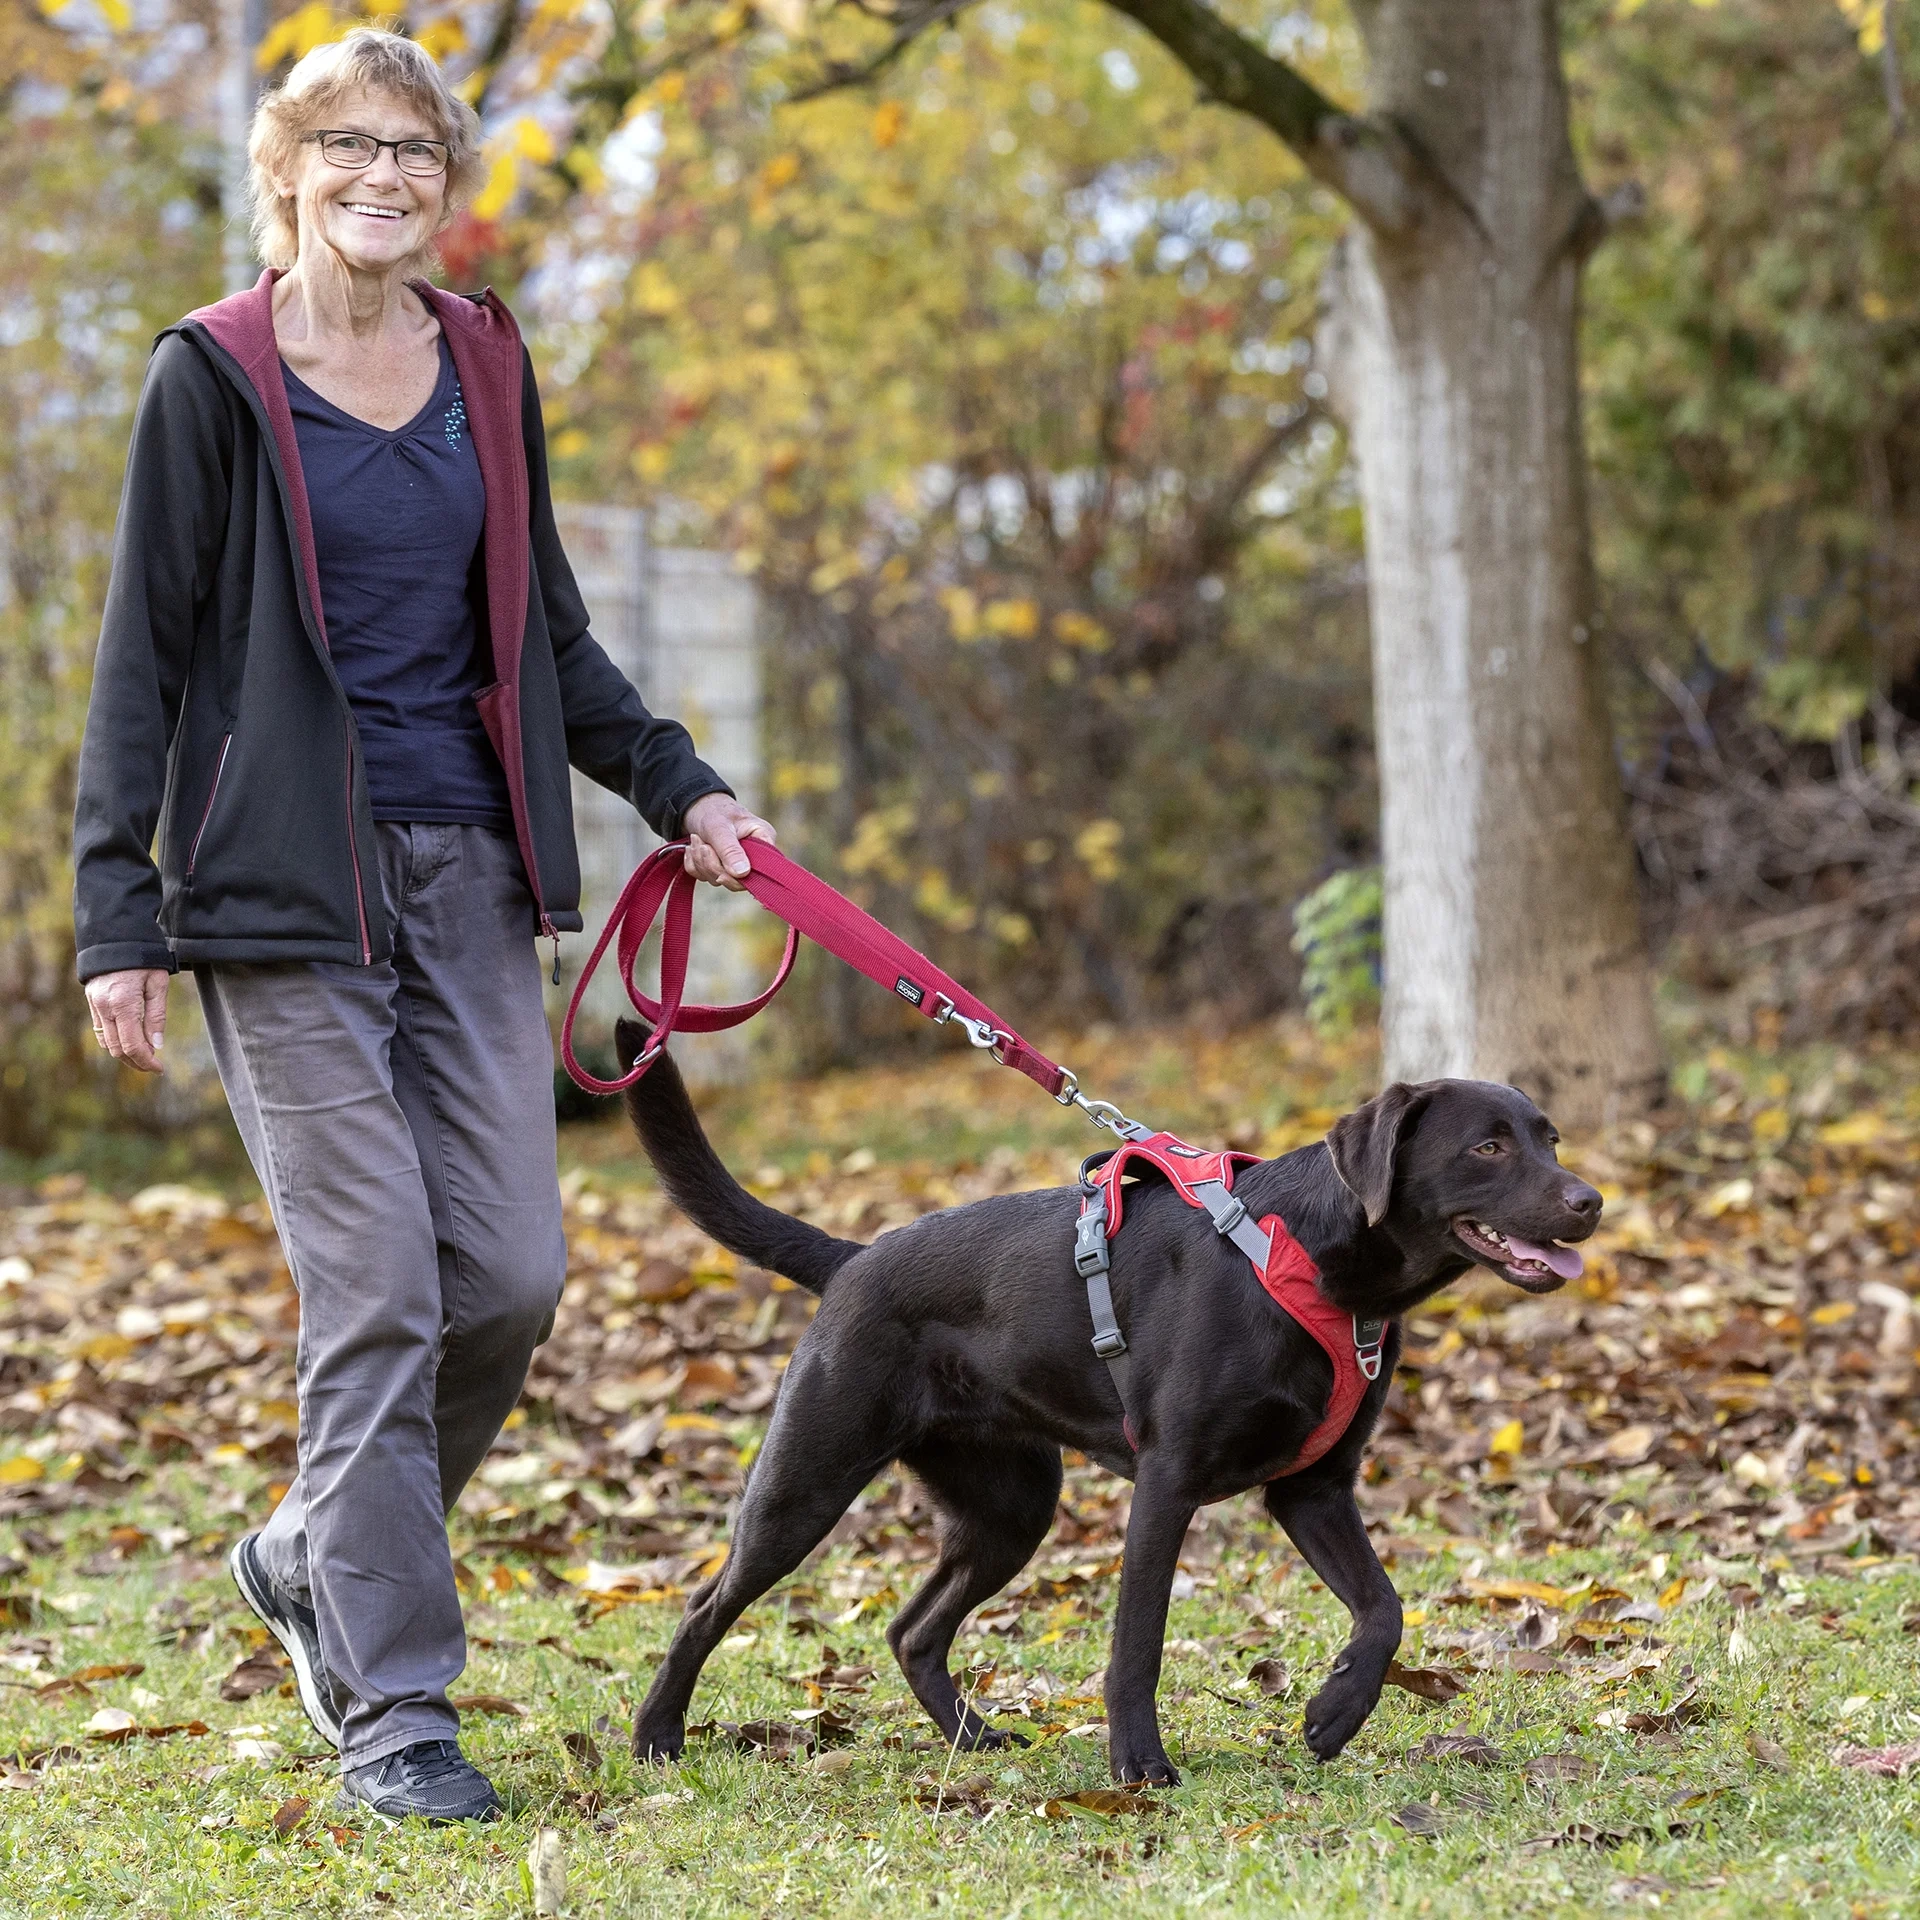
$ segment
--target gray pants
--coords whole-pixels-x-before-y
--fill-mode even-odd
[[[532,933],[533,907],[512,839],[477,826],[380,824],[378,855],[394,960],[374,967],[301,962],[200,967],[195,973],[219,1072],[254,1168],[268,1197],[300,1298],[298,1474],[258,1543],[268,1576],[315,1607],[324,1658],[344,1697],[343,1765],[361,1766],[419,1740],[455,1737],[459,1721],[446,1692],[465,1664],[464,1634],[444,1520],[518,1398],[533,1349],[550,1333],[567,1263],[557,1182],[551,1048]]]

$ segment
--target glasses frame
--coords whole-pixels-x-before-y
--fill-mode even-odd
[[[403,140],[383,140],[354,129],[319,129],[302,136],[303,140],[318,144],[323,160],[341,170],[362,171],[376,163],[381,149],[393,150],[397,169],[410,178],[442,177],[450,170],[451,148],[448,142],[431,137],[411,136]],[[337,160],[329,153],[325,143],[328,138],[342,135],[370,142],[374,150],[371,157],[358,163]],[[401,146],[427,146],[436,149],[441,156],[439,165],[429,171],[406,167],[400,156]]]

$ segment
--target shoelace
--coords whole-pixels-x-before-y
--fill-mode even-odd
[[[449,1741],[428,1741],[416,1743],[402,1750],[395,1757],[410,1786],[426,1788],[458,1777],[468,1769],[456,1744]]]

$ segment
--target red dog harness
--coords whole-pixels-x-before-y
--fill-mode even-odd
[[[1217,1231],[1247,1255],[1267,1295],[1320,1343],[1333,1365],[1334,1380],[1325,1415],[1278,1478],[1299,1472],[1321,1458],[1345,1433],[1370,1383],[1379,1378],[1389,1321],[1363,1319],[1332,1306],[1318,1291],[1318,1267],[1278,1215],[1267,1215],[1256,1224],[1231,1190],[1236,1168],[1258,1162],[1252,1154],[1197,1149],[1166,1132],[1150,1132],[1133,1124],[1125,1145],[1082,1166],[1083,1199],[1076,1232],[1075,1266],[1086,1283],[1095,1333],[1093,1348],[1107,1362],[1122,1402],[1129,1444],[1136,1447],[1129,1394],[1131,1357],[1115,1316],[1108,1276],[1110,1240],[1122,1224],[1123,1175],[1140,1162],[1162,1174],[1187,1205],[1208,1212]]]

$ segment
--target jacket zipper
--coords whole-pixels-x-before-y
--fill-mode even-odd
[[[350,858],[353,869],[357,916],[361,945],[361,965],[371,965],[371,950],[355,828],[352,789],[354,759],[352,721],[349,715],[346,724],[347,758],[347,800],[346,805]]]
[[[207,828],[231,745],[232,735],[230,731],[223,735],[214,778],[189,853],[185,875],[186,883],[190,886],[194,876],[198,850]]]

